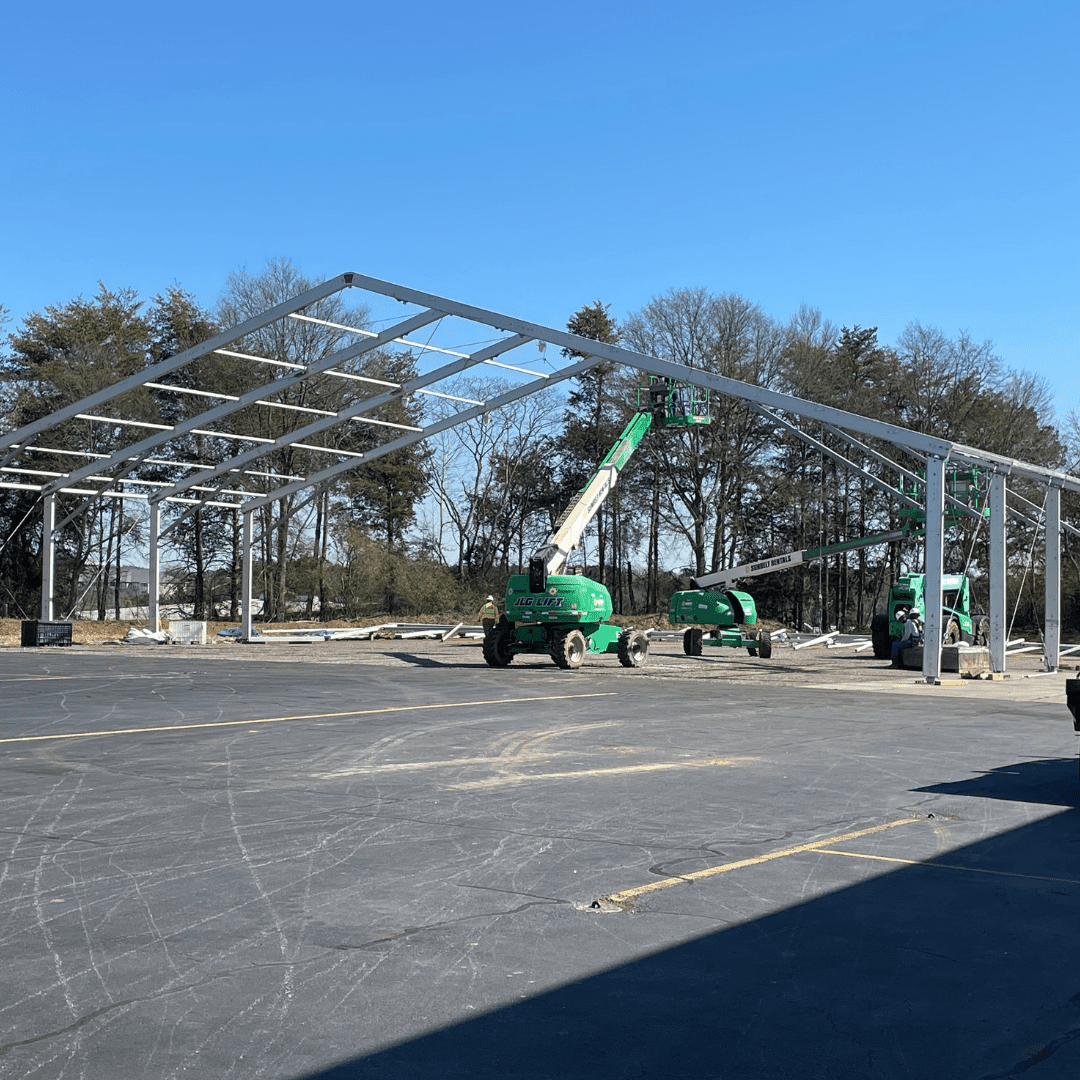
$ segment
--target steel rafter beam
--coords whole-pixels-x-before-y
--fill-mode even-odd
[[[528,343],[529,339],[514,335],[436,370],[419,376],[386,393],[358,402],[339,413],[334,420],[317,421],[270,445],[252,448],[215,466],[155,493],[154,499],[165,499],[197,484],[202,485],[220,476],[235,472],[239,467],[286,445],[295,438],[307,438],[337,423],[380,407],[393,400],[417,391],[421,388],[443,380]],[[161,532],[164,536],[194,512],[193,508],[173,521]],[[210,494],[233,494],[222,486]]]
[[[283,387],[281,380],[272,380],[232,401],[226,402],[155,435],[115,452],[107,461],[85,465],[69,474],[66,481],[56,481],[52,487],[58,488],[61,483],[71,483],[115,465],[119,471],[112,476],[114,482],[139,465],[142,457],[172,440],[281,391]],[[289,380],[289,385],[315,376],[335,366],[393,342],[398,337],[436,321],[442,317],[439,312],[430,309],[397,324],[372,339],[367,339],[312,363]],[[60,527],[91,507],[96,500],[91,501],[70,513]],[[290,437],[290,443],[298,440]]]
[[[751,405],[754,411],[836,462],[849,471],[889,494],[912,509],[923,510],[922,504],[856,464],[803,431],[793,424],[765,408]]]
[[[302,309],[340,291],[349,285],[352,275],[341,275],[323,283],[197,345],[149,367],[32,423],[0,437],[0,450],[9,449],[14,443],[23,443],[41,432],[56,426],[82,412],[113,399],[131,390],[140,388],[146,381],[157,379],[216,349],[242,338],[291,313]],[[7,465],[17,455],[16,451],[5,456],[0,465]]]
[[[1031,526],[1041,527],[1045,518],[1045,508],[1027,499],[1015,491],[1010,489],[1007,495],[1036,511],[1039,516],[1037,520],[1033,520],[1013,509],[1009,509],[1009,514]],[[1080,530],[1062,518],[1060,522],[1060,529],[1080,537]]]
[[[1054,488],[1080,493],[1080,479],[1064,472],[1039,466],[958,444],[954,444],[951,456],[970,460],[998,473],[1021,476],[1040,482]]]
[[[553,384],[575,376],[591,368],[603,358],[596,356],[587,356],[586,358],[544,377],[522,385],[492,399],[483,405],[460,412],[425,427],[418,433],[400,438],[381,445],[365,453],[362,460],[341,463],[311,475],[304,481],[284,485],[263,496],[245,501],[242,506],[245,513],[261,508],[307,487],[314,487],[361,466],[366,463],[478,417]],[[293,508],[294,512],[303,508],[310,499]],[[583,344],[591,344],[587,339],[581,339]]]
[[[939,438],[739,381],[642,354],[624,348],[591,341],[569,333],[352,272],[342,275],[348,285],[407,303],[437,307],[446,313],[508,332],[520,333],[578,352],[591,353],[602,359],[635,367],[653,374],[702,387],[750,402],[796,414],[899,445],[921,457],[929,455],[943,459],[960,455],[992,468],[997,467],[1080,493],[1080,477],[1018,461]]]
[[[351,286],[413,304],[436,307],[448,315],[541,340],[575,352],[593,355],[600,359],[634,367],[658,376],[702,387],[750,402],[828,422],[908,447],[920,454],[947,455],[952,445],[949,441],[915,432],[902,427],[875,420],[695,368],[580,337],[573,334],[356,273],[342,275]]]
[[[828,430],[855,448],[859,449],[885,467],[895,470],[911,482],[925,485],[925,479],[888,458],[871,449],[849,434],[831,425],[824,425]],[[982,522],[985,518],[979,512],[952,496],[945,495],[946,503],[956,510],[977,521]],[[921,504],[915,503],[918,507],[922,508]]]
[[[515,335],[429,373],[420,375],[384,393],[362,400],[342,410],[333,417],[315,421],[268,444],[249,449],[214,466],[205,469],[161,490],[160,497],[175,494],[194,484],[204,484],[216,478],[233,472],[242,466],[299,440],[309,438],[338,424],[378,408],[397,398],[405,396],[422,388],[451,377],[467,369],[527,343],[529,339]]]

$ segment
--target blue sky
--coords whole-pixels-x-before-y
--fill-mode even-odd
[[[1080,359],[1077,346],[1078,4],[1053,2],[725,2],[495,4],[480,2],[305,6],[276,3],[126,4],[61,4],[8,8],[1,48],[0,301],[15,317],[95,291],[97,281],[151,295],[177,282],[212,305],[230,271],[286,255],[316,279],[351,269],[559,327],[580,304],[601,298],[618,317],[673,286],[741,293],[781,320],[807,302],[837,324],[877,325],[888,343],[912,320],[993,341],[1005,362],[1046,376],[1062,414],[1080,405]]]

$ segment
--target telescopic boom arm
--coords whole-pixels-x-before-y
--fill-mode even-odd
[[[739,579],[758,576],[782,570],[845,551],[888,542],[916,534],[905,529],[873,535],[820,548],[792,551],[781,555],[765,558],[691,579],[692,588],[728,590]]]
[[[544,585],[534,586],[550,574],[558,574],[564,570],[569,557],[615,485],[621,471],[652,424],[652,414],[648,412],[637,412],[627,425],[593,477],[564,511],[556,524],[556,530],[550,541],[538,550],[529,561],[530,587],[531,591],[543,591]]]

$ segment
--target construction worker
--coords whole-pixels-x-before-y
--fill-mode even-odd
[[[492,595],[488,595],[485,602],[478,615],[478,621],[482,623],[484,630],[485,637],[490,636],[499,618],[499,612]]]
[[[913,608],[908,611],[904,620],[904,629],[900,640],[893,643],[892,650],[892,657],[894,666],[903,666],[900,659],[900,651],[922,642],[921,612],[917,608]]]

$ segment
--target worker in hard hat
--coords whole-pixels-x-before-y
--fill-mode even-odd
[[[478,621],[483,625],[485,637],[490,636],[499,618],[499,612],[492,595],[488,595],[478,615]]]
[[[906,614],[904,621],[904,628],[900,640],[893,643],[892,650],[893,666],[903,666],[900,659],[900,652],[914,645],[922,644],[922,634],[921,613],[918,608],[913,607]]]

